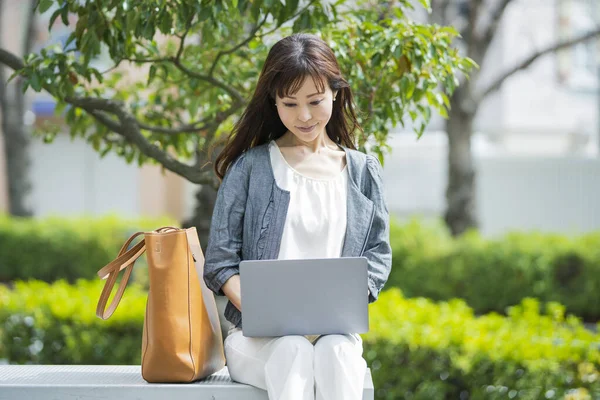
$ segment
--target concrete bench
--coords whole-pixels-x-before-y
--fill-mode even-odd
[[[150,400],[174,399],[181,400],[268,400],[266,391],[231,381],[226,367],[204,380],[190,384],[149,384],[142,379],[140,366],[100,366],[90,365],[86,366],[70,365],[0,365],[0,400],[87,400],[91,399],[98,400],[135,400],[139,399]],[[362,400],[374,400],[374,391],[370,370],[365,377],[365,386]]]

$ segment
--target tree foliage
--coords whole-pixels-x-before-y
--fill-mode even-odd
[[[407,16],[406,10],[412,7],[410,0],[401,0],[386,8],[377,3],[316,0],[138,0],[39,0],[38,12],[51,13],[49,30],[56,23],[69,24],[71,14],[77,17],[65,46],[55,45],[20,58],[0,48],[0,61],[14,69],[25,81],[24,89],[46,90],[55,98],[73,137],[83,137],[102,155],[115,152],[130,162],[155,162],[195,183],[217,184],[210,165],[210,149],[228,134],[250,97],[269,48],[280,38],[293,32],[317,33],[332,47],[354,92],[364,131],[357,140],[360,149],[373,152],[383,159],[390,128],[409,121],[419,136],[429,121],[433,108],[446,115],[450,96],[458,84],[458,75],[469,71],[474,64],[470,59],[461,57],[451,43],[458,33],[451,27],[417,24]],[[107,54],[113,64],[108,70],[98,70],[93,61],[102,54]],[[44,127],[44,139],[50,142],[61,128]],[[420,6],[429,7],[428,0],[420,0]]]

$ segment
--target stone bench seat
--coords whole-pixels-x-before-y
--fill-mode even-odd
[[[140,366],[67,365],[0,365],[0,400],[118,400],[170,400],[268,400],[266,391],[232,381],[226,367],[204,380],[188,384],[149,384],[142,379]],[[374,392],[371,374],[369,370],[365,377],[365,386],[362,400],[373,400]]]

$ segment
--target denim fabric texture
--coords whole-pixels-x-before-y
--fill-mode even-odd
[[[291,193],[279,188],[275,181],[267,144],[252,148],[241,155],[229,168],[219,188],[213,214],[205,256],[204,279],[208,287],[217,295],[224,295],[221,288],[230,277],[239,273],[239,265],[242,260],[277,259]],[[342,147],[345,152],[349,178],[347,194],[347,226],[341,257],[365,256],[368,261],[368,274],[369,302],[375,301],[388,278],[391,268],[391,251],[389,233],[389,212],[385,201],[381,165],[376,158],[358,151]],[[232,303],[228,302],[225,311],[225,318],[238,328],[242,326],[242,314]]]

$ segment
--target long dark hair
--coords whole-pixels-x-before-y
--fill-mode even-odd
[[[296,93],[300,88],[307,77],[311,77],[320,91],[324,91],[326,82],[333,92],[337,92],[337,99],[333,104],[332,115],[326,127],[327,135],[336,143],[355,150],[354,132],[357,128],[362,131],[355,114],[352,95],[348,82],[342,77],[336,57],[330,47],[319,37],[308,34],[295,34],[279,40],[270,50],[261,73],[254,93],[247,107],[235,125],[222,151],[217,157],[215,163],[215,173],[222,180],[230,165],[244,152],[251,148],[281,137],[287,130],[280,119],[275,106],[275,96],[284,97]]]

